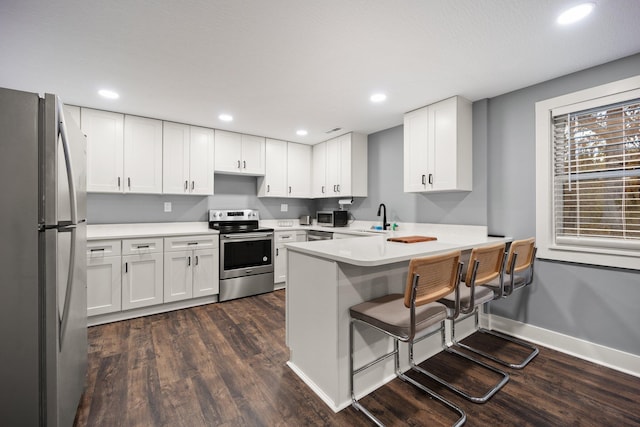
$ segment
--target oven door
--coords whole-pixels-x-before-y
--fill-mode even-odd
[[[273,232],[266,233],[248,233],[226,234],[221,235],[220,240],[220,279],[226,279],[265,273],[273,272]]]

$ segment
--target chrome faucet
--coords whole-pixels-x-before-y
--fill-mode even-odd
[[[381,203],[378,208],[377,212],[377,216],[380,216],[381,214],[381,210],[383,210],[383,220],[382,222],[383,226],[383,230],[387,230],[390,224],[387,223],[386,207],[385,204]]]

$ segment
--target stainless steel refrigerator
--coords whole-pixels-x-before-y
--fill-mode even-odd
[[[63,113],[62,103],[56,96],[48,94],[42,97],[37,94],[0,88],[0,259],[0,424],[7,426],[72,426],[84,385],[87,366],[86,267],[86,141],[77,124]]]

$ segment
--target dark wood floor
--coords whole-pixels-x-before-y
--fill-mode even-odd
[[[86,387],[75,422],[76,426],[296,426],[314,425],[335,426],[370,426],[364,416],[350,407],[335,415],[286,365],[288,351],[285,345],[285,291],[277,291],[269,294],[93,327],[89,329],[89,372]],[[640,379],[541,347],[539,355],[522,371],[510,371],[511,381],[488,402],[480,405],[469,402],[427,380],[421,381],[462,407],[467,412],[467,426],[640,426]],[[388,425],[449,425],[456,418],[414,387],[397,379],[361,400]],[[471,380],[466,380],[471,388],[482,389],[492,378],[450,355],[438,355],[422,365],[445,375],[464,371]],[[475,333],[468,341],[481,341],[486,345],[503,346]],[[452,381],[460,381],[459,375],[453,374]]]

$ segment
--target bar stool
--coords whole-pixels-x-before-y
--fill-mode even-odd
[[[412,384],[425,392],[459,416],[454,426],[462,426],[466,421],[466,415],[462,409],[400,371],[399,356],[399,341],[411,343],[431,326],[440,322],[442,329],[447,313],[446,306],[435,301],[452,292],[457,294],[461,268],[459,250],[445,254],[413,259],[409,262],[409,270],[404,294],[392,294],[361,303],[350,308],[350,390],[353,408],[362,412],[379,427],[385,425],[362,405],[355,396],[354,387],[355,375],[392,356],[394,357],[396,375],[401,379]],[[392,351],[354,370],[354,323],[365,324],[393,338],[394,346]]]
[[[485,286],[492,288],[497,296],[493,299],[505,298],[511,295],[514,290],[518,290],[530,285],[533,281],[533,273],[536,249],[534,237],[528,239],[512,241],[508,254],[508,257],[505,269],[505,277],[487,282]],[[510,336],[497,331],[489,330],[478,326],[478,314],[476,310],[475,315],[475,325],[478,332],[491,335],[511,342],[530,351],[522,361],[518,363],[512,363],[494,355],[468,345],[454,341],[458,346],[487,358],[508,367],[515,369],[523,369],[539,352],[537,347],[529,343]]]
[[[444,304],[452,314],[447,317],[451,322],[452,334],[454,334],[456,322],[468,318],[476,311],[478,306],[493,299],[495,294],[492,289],[481,285],[491,280],[502,277],[502,272],[505,255],[505,243],[474,248],[471,253],[464,283],[466,286],[459,285],[460,290],[456,293],[451,293],[438,301]],[[441,329],[442,345],[445,352],[461,357],[500,377],[500,380],[483,395],[477,396],[471,394],[417,365],[413,358],[413,343],[409,342],[409,355],[412,368],[434,380],[474,403],[485,403],[509,381],[509,374],[457,350],[454,346],[448,346],[446,342],[444,324]],[[460,313],[467,315],[458,319]]]

